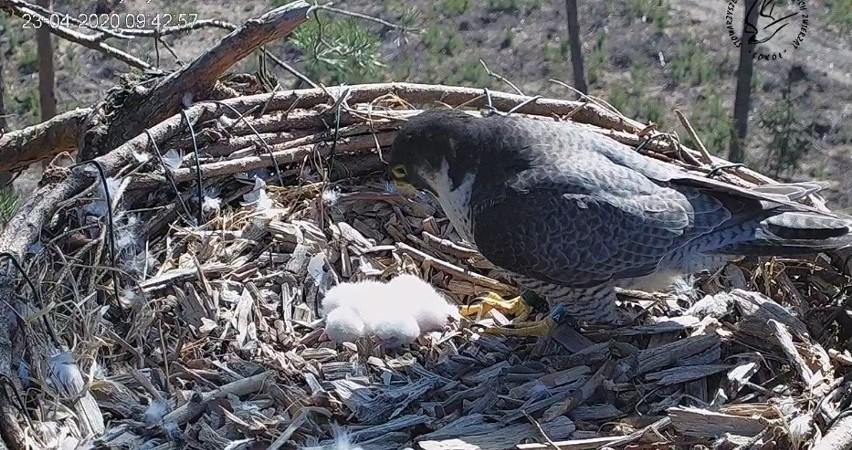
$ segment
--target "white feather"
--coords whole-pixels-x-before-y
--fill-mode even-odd
[[[51,372],[56,380],[63,385],[72,387],[83,386],[83,377],[76,363],[74,356],[69,352],[59,352],[50,357],[48,361]]]
[[[333,442],[329,445],[322,446],[322,445],[306,447],[300,447],[300,450],[363,450],[363,448],[354,444],[351,440],[351,437],[347,431],[336,423],[332,424]]]
[[[147,407],[143,414],[143,421],[148,427],[159,423],[168,412],[169,408],[168,402],[164,400],[155,400]]]
[[[183,156],[183,152],[175,149],[171,149],[162,156],[163,163],[167,169],[172,171],[176,170],[181,167]]]

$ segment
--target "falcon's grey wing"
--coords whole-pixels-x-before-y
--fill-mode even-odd
[[[559,284],[578,287],[597,284],[612,278],[630,278],[643,276],[655,271],[660,261],[673,251],[687,243],[698,233],[707,233],[730,218],[732,214],[718,202],[684,194],[674,190],[660,187],[626,168],[608,167],[605,161],[598,161],[582,175],[588,179],[595,176],[598,182],[619,184],[619,190],[585,191],[571,180],[577,173],[568,173],[562,168],[536,168],[522,172],[516,179],[505,184],[498,196],[474,209],[474,240],[479,251],[494,264],[522,275]]]
[[[613,278],[634,278],[652,273],[661,261],[675,251],[718,253],[748,252],[772,254],[789,244],[807,250],[820,246],[837,247],[839,239],[849,240],[848,220],[832,218],[821,213],[787,212],[797,208],[788,198],[797,195],[781,191],[740,193],[737,189],[717,188],[717,182],[694,181],[685,171],[641,155],[612,139],[574,125],[544,121],[502,118],[491,123],[499,139],[494,146],[492,158],[486,155],[478,172],[473,197],[474,240],[480,252],[496,265],[526,276],[570,286],[592,285]]]

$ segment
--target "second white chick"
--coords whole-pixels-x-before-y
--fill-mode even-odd
[[[390,291],[398,300],[402,300],[410,315],[416,320],[421,332],[442,331],[450,319],[459,320],[460,316],[457,307],[452,305],[430,284],[416,276],[408,274],[402,274],[389,281],[385,286],[386,290]]]

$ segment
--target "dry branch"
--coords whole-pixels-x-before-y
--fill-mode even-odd
[[[22,169],[35,162],[51,158],[63,152],[71,153],[78,150],[82,132],[86,119],[91,112],[91,108],[79,108],[54,117],[47,121],[19,130],[6,133],[0,137],[0,171],[14,171]]]
[[[178,71],[162,79],[151,89],[136,89],[118,110],[109,112],[100,109],[98,119],[101,129],[87,133],[84,145],[80,153],[80,160],[90,159],[113,149],[160,121],[177,113],[185,101],[193,99],[205,99],[224,72],[259,47],[286,36],[307,19],[310,6],[303,1],[299,0],[277,8],[255,19],[250,20],[244,25],[226,36],[215,46]]]

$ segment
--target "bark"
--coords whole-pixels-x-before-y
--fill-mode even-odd
[[[580,30],[578,18],[577,4],[577,0],[566,0],[567,25],[571,55],[572,70],[574,83],[575,88],[584,94],[588,94],[588,89],[584,72],[584,66],[580,36]]]
[[[743,27],[740,43],[740,53],[734,109],[734,123],[735,135],[731,141],[728,158],[731,162],[742,162],[745,156],[743,145],[747,136],[748,126],[748,118],[750,109],[751,83],[753,72],[753,60],[752,55],[754,48],[754,44],[750,43],[751,34],[747,33],[748,23],[757,25],[758,15],[757,0],[746,0]]]

